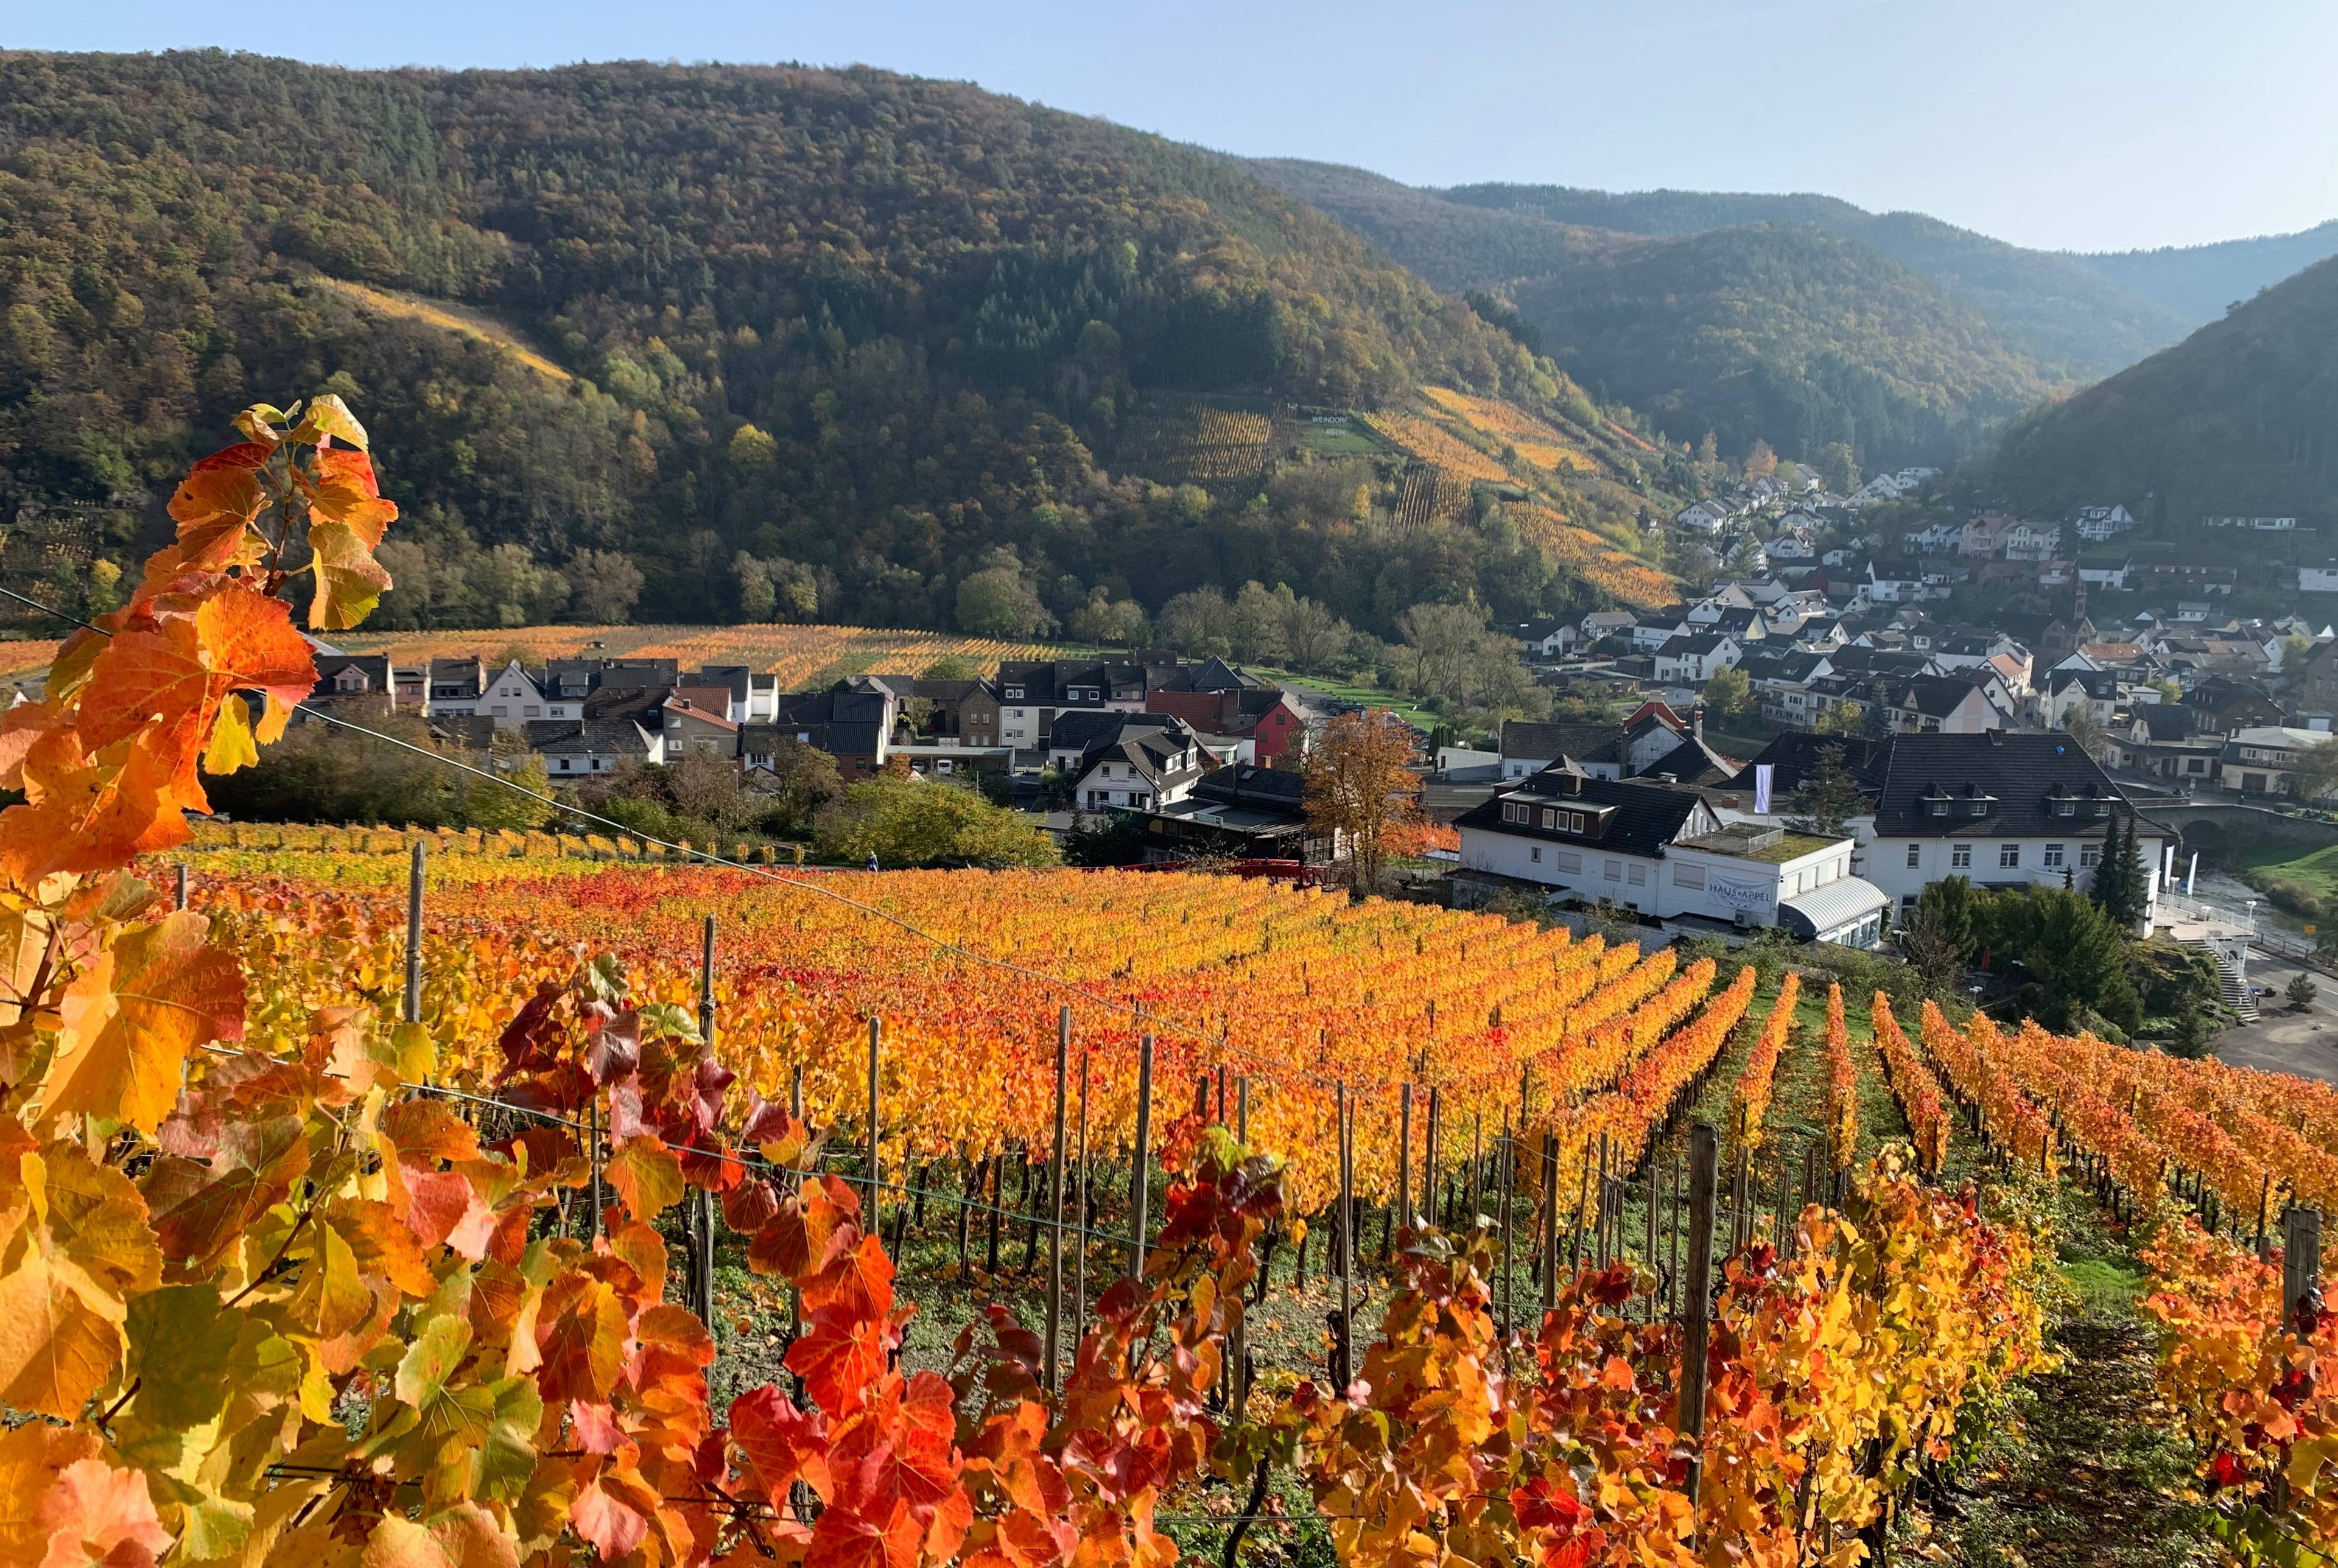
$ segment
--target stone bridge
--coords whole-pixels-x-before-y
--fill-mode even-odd
[[[2146,820],[2179,833],[2184,853],[2198,852],[2219,863],[2226,854],[2265,845],[2294,847],[2303,851],[2338,844],[2338,823],[2239,801],[2210,799],[2173,802],[2164,805],[2138,803],[2136,809]]]

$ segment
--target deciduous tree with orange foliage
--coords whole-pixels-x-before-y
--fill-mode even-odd
[[[1395,838],[1419,819],[1420,779],[1411,770],[1420,753],[1414,731],[1392,713],[1372,709],[1333,718],[1313,745],[1307,771],[1304,799],[1311,831],[1336,841],[1351,859],[1352,889],[1359,897],[1377,887]]]

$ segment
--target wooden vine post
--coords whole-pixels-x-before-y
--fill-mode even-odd
[[[405,979],[402,1018],[408,1024],[420,1023],[426,844],[418,839],[411,848],[408,907],[408,927],[405,963]],[[183,907],[183,885],[181,902]]]
[[[1712,1270],[1717,1192],[1719,1139],[1712,1123],[1700,1121],[1692,1129],[1690,1141],[1689,1229],[1684,1282],[1684,1342],[1680,1394],[1680,1433],[1691,1449],[1685,1488],[1693,1509],[1697,1503],[1702,1474],[1702,1442],[1704,1430],[1712,1299]]]
[[[1149,1200],[1150,1124],[1154,1050],[1154,1037],[1149,1034],[1141,1036],[1132,1189],[1132,1224],[1129,1256],[1129,1279],[1141,1282],[1144,1269]]]
[[[1068,1004],[1059,1009],[1056,1054],[1051,1156],[1048,1186],[1051,1217],[1045,1335],[1045,1386],[1052,1390],[1057,1384],[1063,1287],[1062,1229],[1064,1221],[1068,1052],[1073,1016]]]

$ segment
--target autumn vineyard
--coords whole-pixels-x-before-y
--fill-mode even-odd
[[[372,554],[398,511],[376,488],[363,426],[330,397],[244,415],[241,441],[198,465],[170,502],[180,529],[127,603],[58,646],[45,691],[0,724],[9,1008],[0,1025],[0,1563],[35,1564],[806,1564],[815,1568],[1164,1568],[1174,1561],[1771,1565],[1880,1562],[2054,1362],[2055,1202],[2077,1203],[2144,1248],[2160,1407],[2237,1560],[2304,1562],[2338,1548],[2338,1331],[2318,1292],[2316,1218],[2338,1200],[2338,1092],[1860,995],[1826,980],[1439,908],[1210,875],[1084,871],[834,873],[702,861],[608,838],[192,828],[204,786],[277,739],[314,675],[287,595],[325,632],[358,625],[386,583]]]

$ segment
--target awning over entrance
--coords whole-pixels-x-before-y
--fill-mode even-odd
[[[1781,901],[1779,924],[1803,940],[1828,941],[1856,947],[1871,947],[1881,937],[1883,916],[1892,904],[1888,895],[1862,878],[1846,876],[1807,893]]]

